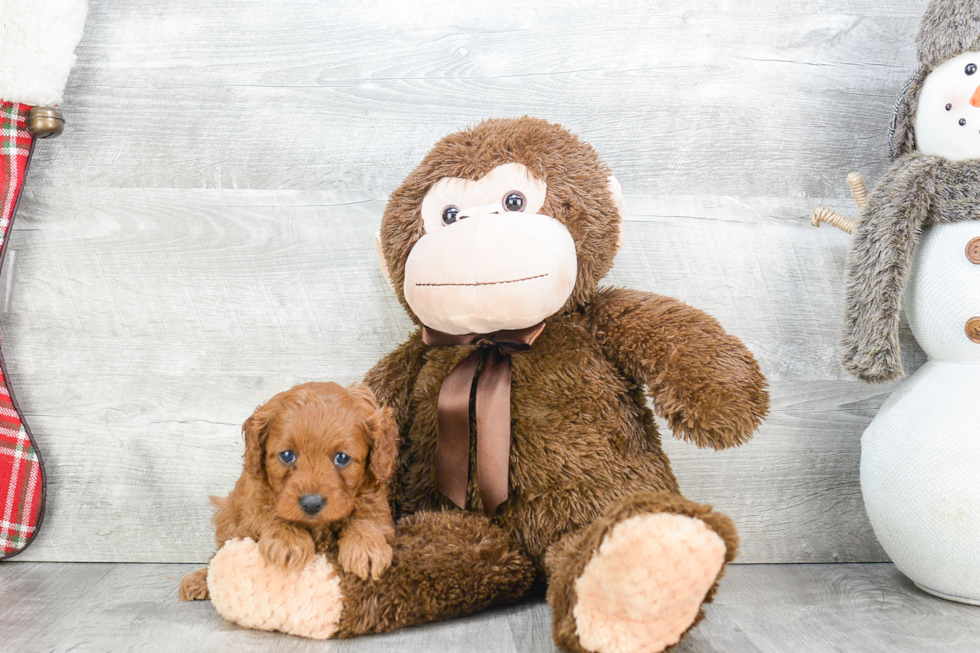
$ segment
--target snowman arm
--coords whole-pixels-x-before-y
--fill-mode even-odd
[[[586,317],[593,332],[609,358],[632,379],[646,386],[658,414],[665,418],[676,436],[692,442],[698,446],[721,449],[745,443],[758,427],[768,411],[769,399],[765,380],[754,357],[740,340],[728,334],[714,318],[675,299],[638,291],[619,289],[605,289],[599,291],[587,309]]]
[[[903,376],[899,337],[899,318],[902,297],[908,278],[915,246],[921,229],[928,214],[935,187],[935,175],[942,160],[937,157],[910,154],[896,160],[870,197],[861,221],[857,225],[847,265],[847,279],[844,330],[841,346],[843,366],[851,373],[867,382],[885,382]]]

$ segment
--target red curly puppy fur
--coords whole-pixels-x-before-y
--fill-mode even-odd
[[[362,384],[345,388],[337,384],[312,382],[279,393],[244,422],[245,453],[243,471],[232,493],[225,498],[210,497],[217,509],[214,519],[218,549],[229,539],[250,537],[258,542],[261,554],[271,564],[289,567],[303,567],[315,553],[336,547],[340,566],[363,579],[376,578],[391,564],[394,528],[388,501],[388,483],[394,471],[398,447],[398,432],[390,410],[379,406],[371,390]],[[186,575],[180,583],[180,600],[208,599],[207,568]]]

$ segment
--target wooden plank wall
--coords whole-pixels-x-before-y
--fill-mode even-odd
[[[807,224],[810,209],[820,203],[853,213],[844,178],[853,169],[875,181],[887,166],[886,134],[894,98],[915,67],[913,36],[925,0],[713,0],[602,2],[539,0],[360,2],[224,0],[95,0],[64,104],[69,123],[65,136],[39,146],[11,246],[18,252],[11,307],[2,318],[4,347],[14,386],[42,448],[50,475],[48,512],[42,536],[20,560],[203,562],[212,548],[207,494],[227,492],[240,470],[240,425],[259,402],[304,379],[354,381],[408,333],[410,324],[376,268],[372,242],[386,197],[439,137],[486,117],[532,114],[562,123],[598,147],[625,187],[627,242],[608,281],[677,297],[710,312],[754,350],[771,382],[774,412],[756,439],[741,450],[714,454],[672,440],[667,444],[684,492],[732,514],[743,533],[743,562],[879,561],[884,558],[864,515],[858,480],[859,436],[891,389],[850,381],[835,361],[847,235]],[[906,333],[911,367],[923,359]]]

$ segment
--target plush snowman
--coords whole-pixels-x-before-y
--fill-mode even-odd
[[[899,386],[882,407],[862,438],[861,481],[867,512],[881,544],[899,569],[922,589],[943,598],[980,605],[980,0],[934,0],[927,9],[917,40],[921,67],[904,90],[896,109],[891,138],[893,164],[867,201],[857,189],[861,220],[855,224],[824,210],[815,216],[844,228],[852,225],[855,235],[848,263],[843,362],[848,371],[869,382],[884,382],[904,376],[899,343],[899,313],[903,303],[911,330],[930,360]]]

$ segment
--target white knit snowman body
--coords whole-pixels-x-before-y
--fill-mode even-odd
[[[877,537],[898,568],[924,590],[949,599],[980,605],[980,214],[976,221],[936,224],[924,229],[918,244],[903,302],[911,330],[930,360],[912,376],[904,381],[885,403],[862,437],[861,482],[866,508]],[[980,53],[964,53],[937,67],[925,80],[915,117],[917,151],[954,160],[980,159]]]
[[[972,263],[967,254],[967,244],[980,237],[980,221],[930,226],[924,232],[918,246],[904,303],[911,330],[930,360],[897,388],[885,403],[862,437],[861,482],[867,513],[882,546],[900,570],[924,590],[954,600],[980,605],[980,346],[967,335],[966,325],[980,314],[980,264]]]

